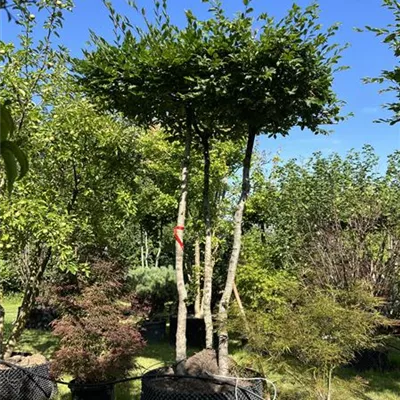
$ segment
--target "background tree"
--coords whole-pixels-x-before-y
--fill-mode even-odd
[[[399,65],[395,65],[393,70],[383,70],[380,76],[376,78],[369,78],[365,79],[366,82],[384,84],[387,86],[380,92],[394,92],[396,99],[396,101],[383,105],[393,114],[390,118],[380,119],[379,122],[389,122],[392,126],[400,121],[400,69]],[[400,54],[400,2],[397,0],[383,0],[383,6],[393,13],[395,22],[384,28],[378,28],[367,26],[366,29],[374,33],[379,37],[383,37],[383,43],[387,44],[393,52],[395,58],[399,60]]]
[[[365,353],[385,357],[381,333],[391,331],[390,325],[398,322],[398,284],[399,280],[397,232],[399,221],[395,205],[398,201],[398,160],[397,152],[390,156],[386,173],[382,174],[378,171],[379,160],[371,147],[367,146],[360,152],[351,151],[344,157],[334,154],[327,156],[317,153],[307,161],[290,160],[284,163],[274,156],[272,163],[256,163],[252,177],[254,185],[247,204],[244,222],[244,244],[237,282],[246,311],[249,348],[257,349],[257,369],[267,374],[277,370],[294,379],[308,393],[305,397],[327,399],[330,391],[332,398],[338,396],[332,376],[339,366],[360,361],[367,348],[375,349]],[[243,323],[240,315],[235,308],[234,332],[243,338]]]
[[[258,264],[269,271],[285,271],[300,276],[313,286],[323,289],[331,287],[351,292],[362,282],[366,291],[371,295],[385,298],[385,305],[382,311],[386,316],[396,318],[398,312],[396,304],[399,272],[397,265],[399,249],[397,238],[399,218],[395,205],[398,201],[398,157],[397,152],[389,157],[387,170],[384,176],[377,172],[378,158],[371,147],[367,146],[360,152],[351,152],[345,157],[334,154],[326,158],[317,152],[304,165],[292,160],[285,163],[276,163],[266,175],[257,172],[253,194],[249,201],[246,217],[246,252],[242,260],[255,268]]]
[[[45,39],[34,45],[32,39],[35,24],[32,12],[25,4],[20,6],[21,45],[17,50],[10,44],[0,43],[2,56],[7,61],[1,71],[2,83],[0,90],[0,100],[9,102],[17,117],[13,139],[31,159],[31,166],[27,179],[18,183],[11,199],[4,191],[0,199],[1,219],[1,258],[7,264],[18,268],[24,295],[22,305],[8,341],[6,355],[11,353],[23,330],[29,311],[33,306],[46,271],[56,267],[73,272],[85,267],[86,256],[95,249],[104,249],[114,234],[120,227],[124,217],[135,212],[129,189],[132,182],[132,165],[135,161],[132,153],[126,153],[126,144],[132,150],[131,142],[136,138],[136,131],[126,126],[120,118],[114,118],[109,115],[99,115],[91,104],[74,91],[74,87],[67,75],[65,51],[54,51],[50,39],[62,22],[62,13],[52,1],[51,8],[47,9],[44,2],[39,4],[39,11],[47,15]],[[128,169],[120,168],[122,159]]]
[[[1,44],[1,60],[6,61],[2,71],[2,84],[0,89],[2,105],[7,104],[9,108],[8,112],[2,107],[1,123],[2,127],[1,136],[2,146],[1,150],[5,164],[7,174],[9,181],[8,187],[10,189],[17,175],[16,159],[21,164],[21,172],[24,172],[24,164],[23,160],[24,156],[23,149],[15,145],[15,140],[21,140],[20,134],[22,129],[24,128],[26,115],[32,108],[31,96],[35,94],[38,86],[42,83],[47,67],[46,61],[50,52],[51,37],[58,27],[63,17],[62,11],[60,14],[57,6],[53,6],[48,9],[50,10],[46,20],[47,31],[44,40],[39,41],[37,53],[31,55],[30,60],[32,67],[36,66],[35,76],[32,80],[28,78],[28,68],[22,70],[22,66],[11,71],[9,68],[12,63],[10,59],[10,54],[13,50],[11,45]],[[26,65],[28,65],[28,54],[31,43],[30,40],[34,24],[34,15],[30,11],[27,4],[20,2],[13,4],[13,10],[18,11],[20,16],[18,22],[23,28],[23,35],[21,35],[21,49],[17,53],[20,60],[27,61]],[[13,148],[9,148],[7,139],[9,134],[13,134],[14,142],[10,142]],[[37,6],[39,10],[43,10],[47,6],[46,1]],[[14,122],[13,117],[9,112],[10,108],[19,118]],[[10,234],[6,233],[3,237],[7,238]],[[4,186],[5,181],[3,178],[2,182]],[[17,91],[16,83],[19,83]],[[12,76],[12,80],[7,78]],[[3,233],[5,227],[2,226]]]

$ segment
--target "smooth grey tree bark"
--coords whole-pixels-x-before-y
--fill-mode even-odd
[[[196,289],[196,295],[194,305],[195,317],[198,318],[202,318],[203,316],[202,309],[201,286],[201,261],[200,242],[199,238],[196,238],[195,243],[195,259],[194,274]]]
[[[187,298],[187,291],[185,286],[184,271],[184,248],[183,244],[184,234],[184,230],[186,215],[188,190],[189,184],[189,170],[192,132],[190,124],[188,124],[186,133],[184,157],[182,162],[181,179],[181,191],[178,209],[178,214],[176,231],[177,239],[175,245],[176,255],[175,260],[176,278],[177,282],[178,300],[177,333],[176,331],[176,356],[177,368],[176,372],[179,374],[185,374],[184,363],[187,357],[186,336],[187,308],[186,302]]]
[[[203,147],[204,171],[203,202],[205,233],[204,267],[203,299],[203,312],[206,334],[206,349],[213,349],[213,325],[211,304],[212,296],[212,282],[213,272],[212,249],[212,222],[210,204],[210,166],[211,162],[210,157],[210,145],[208,136],[204,136],[202,141]]]
[[[243,162],[242,179],[242,186],[240,198],[238,202],[234,218],[234,232],[233,243],[224,290],[220,301],[218,317],[219,327],[218,336],[219,340],[218,355],[219,373],[225,376],[229,374],[228,337],[227,323],[228,317],[228,310],[233,288],[240,254],[242,234],[242,227],[243,215],[246,201],[250,191],[250,173],[251,161],[256,133],[255,128],[249,127],[249,130],[245,155]]]

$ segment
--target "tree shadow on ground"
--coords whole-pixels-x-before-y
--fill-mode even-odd
[[[57,348],[58,344],[58,339],[52,335],[50,331],[32,330],[24,330],[24,331],[17,347],[17,351],[32,353],[41,353],[46,357],[50,357],[54,352]],[[12,332],[13,323],[9,322],[5,322],[5,343]]]
[[[51,332],[44,331],[38,330],[25,330],[22,337],[21,344],[23,342],[22,349],[31,352],[44,354],[43,355],[48,358],[52,356],[58,346],[58,339],[51,334]]]
[[[395,399],[400,398],[400,369],[398,368],[383,372],[372,370],[358,372],[353,369],[348,368],[344,368],[337,371],[337,376],[344,381],[350,382],[360,378],[365,382],[364,390],[354,392],[360,400],[372,400],[371,393],[378,393],[388,399]]]

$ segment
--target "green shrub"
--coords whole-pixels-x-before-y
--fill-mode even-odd
[[[175,302],[177,297],[176,290],[176,283],[175,272],[172,267],[138,267],[130,270],[128,274],[128,284],[140,300],[145,301],[150,303],[152,310],[152,314],[156,314],[164,312],[167,305]]]
[[[14,267],[11,263],[0,259],[0,286],[3,293],[7,294],[19,292],[21,289],[21,282],[19,278],[19,273],[18,269]]]
[[[261,309],[269,309],[274,308],[288,301],[288,298],[293,292],[298,290],[299,283],[295,276],[286,271],[266,269],[254,263],[248,263],[238,269],[236,281],[242,300],[247,308],[256,310]]]
[[[319,290],[304,286],[299,281],[296,285],[291,285],[289,290],[279,296],[279,302],[275,296],[268,296],[269,286],[265,285],[266,289],[264,297],[260,302],[261,297],[258,293],[257,299],[247,311],[247,338],[250,349],[259,356],[273,360],[277,363],[282,363],[296,375],[299,369],[303,372],[308,371],[307,379],[309,387],[317,394],[317,398],[322,400],[329,399],[332,391],[333,371],[338,367],[347,363],[355,357],[355,353],[361,350],[375,347],[379,340],[376,334],[376,327],[385,321],[373,308],[380,304],[378,300],[362,291],[362,287],[355,288],[349,295],[346,291],[332,290]],[[233,331],[243,331],[243,320],[238,316],[232,319],[231,326]],[[269,282],[268,278],[262,277],[259,282]],[[359,293],[359,302],[354,298]]]

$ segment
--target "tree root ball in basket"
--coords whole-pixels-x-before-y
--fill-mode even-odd
[[[115,392],[114,385],[110,384],[105,384],[99,383],[98,385],[92,384],[88,385],[82,384],[77,383],[76,381],[72,381],[69,385],[70,391],[71,389],[72,400],[115,400]]]
[[[142,379],[142,385],[141,400],[239,400],[258,400],[263,397],[263,385],[261,380],[247,381],[231,379],[214,381],[208,378],[217,374],[216,356],[214,350],[204,350],[187,360],[185,367],[186,371],[186,375],[182,376],[175,375],[172,368],[162,368],[151,371],[145,374]]]
[[[38,354],[34,355],[19,353],[14,353],[13,356],[5,360],[8,363],[15,365],[13,368],[6,365],[0,365],[0,400],[43,400],[52,398],[57,389],[55,384],[50,381],[50,365],[44,357]]]

